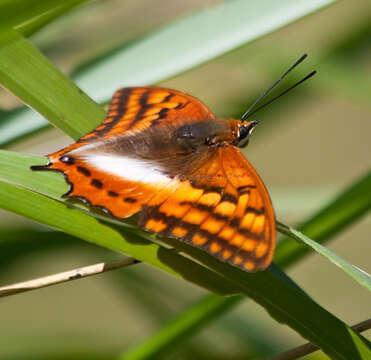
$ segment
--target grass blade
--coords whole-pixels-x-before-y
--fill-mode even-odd
[[[95,103],[46,59],[33,45],[14,30],[0,31],[0,84],[6,88],[66,133],[75,138],[90,130],[106,116],[104,110]]]
[[[28,108],[22,106],[22,108],[0,113],[0,146],[5,146],[15,141],[17,141],[27,136],[37,132],[42,129],[50,128],[52,126],[44,120],[41,116]]]
[[[317,252],[325,257],[330,261],[339,267],[361,285],[371,291],[371,277],[368,273],[349,263],[331,251],[320,244],[314,241],[300,232],[279,222],[277,222],[278,230],[282,233],[287,235],[305,244]]]
[[[147,341],[131,349],[125,354],[124,354],[117,359],[124,360],[153,359],[164,355],[168,350],[171,347],[194,334],[205,324],[215,319],[219,312],[223,312],[227,311],[238,301],[238,297],[231,297],[227,303],[224,298],[216,296],[206,296],[193,306],[181,314],[159,331]]]
[[[322,243],[335,235],[365,214],[371,209],[370,189],[371,187],[371,172],[368,172],[346,189],[335,199],[309,219],[297,227],[298,230],[317,242]],[[276,250],[275,261],[281,266],[286,267],[308,253],[310,249],[302,246],[294,240],[290,238],[283,238],[280,242]]]
[[[302,357],[318,350],[318,347],[317,347],[311,343],[307,343],[305,344],[290,350],[275,357],[269,360],[294,360]],[[352,328],[354,330],[361,333],[371,328],[371,318],[360,323],[353,325]]]
[[[201,266],[169,249],[162,248],[158,245],[132,232],[127,231],[123,228],[118,228],[100,221],[78,209],[72,209],[66,204],[41,195],[26,189],[4,182],[0,182],[0,208],[11,211],[54,228],[64,231],[68,234],[75,236],[104,247],[127,254],[133,254],[136,259],[150,264],[170,273],[191,281],[195,280],[198,285],[207,288],[211,291],[223,294],[229,294],[237,291],[234,287],[222,280],[217,274],[213,273]]]
[[[88,0],[65,0],[62,2],[58,0],[50,0],[46,1],[34,0],[14,0],[10,1],[6,0],[0,0],[0,28],[8,29],[12,28],[20,32],[25,36],[29,36],[56,18],[59,17],[71,9],[87,1]]]

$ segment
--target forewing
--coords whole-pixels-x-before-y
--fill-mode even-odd
[[[48,155],[57,158],[75,149],[114,138],[134,134],[139,131],[158,125],[165,125],[173,127],[179,126],[198,121],[212,121],[216,118],[209,108],[196,98],[192,96],[179,91],[165,88],[155,87],[130,87],[120,89],[116,91],[111,101],[107,115],[104,121],[92,131],[83,136],[75,143],[55,153]]]
[[[140,130],[143,130],[149,127],[169,122],[175,125],[178,123],[184,124],[188,122],[211,120],[215,118],[212,112],[200,101],[194,97],[175,90],[157,87],[128,87],[116,91],[110,104],[106,119],[93,131],[87,134],[80,139],[82,141],[88,141],[103,137],[108,138],[121,135]]]
[[[140,225],[145,229],[153,231],[162,236],[174,237],[190,243],[205,250],[224,261],[249,271],[255,271],[266,268],[272,260],[275,246],[275,219],[272,205],[266,189],[253,167],[239,151],[232,146],[215,149],[203,166],[180,182],[168,192],[168,189],[161,191],[143,206],[140,216]]]

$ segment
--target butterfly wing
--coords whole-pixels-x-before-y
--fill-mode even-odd
[[[232,145],[214,150],[208,161],[201,167],[187,178],[180,182],[170,190],[166,189],[156,194],[148,203],[143,206],[140,216],[140,226],[147,230],[151,230],[163,236],[175,237],[203,249],[224,261],[248,271],[254,271],[265,269],[272,261],[275,245],[275,218],[272,205],[267,190],[253,167],[239,151]]]
[[[118,90],[114,95],[108,111],[107,116],[103,123],[68,147],[49,155],[50,163],[45,166],[34,166],[33,169],[38,170],[50,169],[62,172],[70,186],[70,190],[65,196],[79,198],[91,205],[100,207],[115,216],[124,218],[134,214],[157,192],[164,187],[172,188],[178,184],[150,163],[133,158],[138,149],[145,146],[146,138],[143,134],[144,130],[152,128],[161,128],[165,130],[196,121],[211,121],[215,119],[214,115],[204,104],[194,97],[175,90],[156,87],[131,87]],[[107,149],[107,144],[112,143],[114,139],[130,138],[135,139],[126,142],[133,145],[124,151],[118,148],[120,144],[112,149]],[[194,163],[192,155],[183,157],[180,163]],[[134,143],[138,143],[140,138],[142,142],[135,150]],[[164,160],[168,163],[172,161],[173,156]],[[197,155],[199,161],[204,157]],[[115,156],[119,150],[121,156]]]

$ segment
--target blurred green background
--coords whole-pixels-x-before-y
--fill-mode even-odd
[[[342,189],[371,168],[371,3],[367,0],[337,3],[254,42],[186,73],[160,84],[192,94],[202,100],[219,116],[240,116],[256,96],[264,90],[303,53],[309,53],[309,59],[295,71],[293,78],[304,76],[314,68],[319,72],[316,76],[296,90],[254,116],[261,121],[245,153],[260,174],[270,192],[278,219],[292,225],[312,214]],[[149,336],[175,315],[197,301],[206,292],[184,281],[180,281],[141,263],[134,267],[87,279],[2,299],[0,311],[0,359],[61,358],[107,358],[124,350]],[[107,0],[88,3],[49,25],[30,39],[64,72],[69,74],[81,64],[135,39],[168,22],[221,1],[160,1]],[[246,302],[228,312],[170,355],[168,359],[247,359],[246,354],[256,353],[265,358],[305,342],[296,333],[272,320],[263,309],[251,302]],[[61,241],[56,233],[42,233],[32,241],[22,241],[22,228],[36,225],[10,213],[0,212],[1,227],[12,235],[15,227],[19,229],[17,247],[4,248],[1,258],[2,270],[1,285],[115,258],[114,254],[79,240]],[[370,295],[342,271],[316,253],[288,270],[289,275],[320,304],[350,325],[359,322],[370,316]],[[343,258],[369,272],[371,247],[370,237],[371,219],[368,215],[345,231],[327,246]],[[50,129],[8,147],[12,150],[40,154],[52,152],[72,141],[58,130]],[[6,110],[20,105],[13,96],[1,91],[0,106]],[[371,338],[370,330],[365,336]]]

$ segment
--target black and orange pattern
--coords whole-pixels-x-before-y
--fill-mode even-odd
[[[275,218],[268,192],[255,170],[239,150],[232,145],[236,134],[231,130],[226,134],[214,134],[213,142],[208,138],[196,149],[190,147],[188,157],[196,165],[174,174],[165,167],[163,172],[168,174],[166,182],[135,181],[97,169],[72,151],[87,144],[91,150],[96,144],[100,144],[127,136],[132,136],[133,147],[132,152],[136,151],[135,144],[136,134],[148,134],[144,131],[150,128],[163,128],[177,136],[179,128],[187,124],[192,126],[201,122],[230,122],[232,126],[224,128],[235,129],[237,120],[224,120],[216,119],[212,112],[196,98],[174,90],[152,87],[135,87],[118,90],[115,94],[104,122],[93,131],[80,138],[76,143],[49,156],[50,162],[47,166],[33,168],[57,170],[63,173],[70,185],[70,191],[64,196],[80,198],[92,205],[101,207],[117,218],[124,218],[141,211],[139,218],[139,225],[162,236],[173,237],[187,242],[208,252],[222,260],[248,271],[255,271],[266,268],[272,261],[275,245]],[[172,158],[179,156],[175,151],[168,152],[169,164]],[[189,132],[197,138],[197,130]]]
[[[83,142],[88,141],[95,140],[103,136],[106,138],[121,135],[129,131],[136,131],[143,130],[152,126],[160,125],[165,122],[172,122],[172,124],[197,121],[211,121],[216,118],[209,109],[197,99],[191,96],[175,90],[153,87],[130,87],[117,90],[110,104],[106,119],[93,131],[82,137],[79,141]]]
[[[236,148],[230,147],[218,149],[213,159],[186,180],[180,183],[170,191],[165,189],[154,196],[142,209],[140,216],[140,226],[164,236],[179,238],[205,250],[225,261],[249,271],[254,271],[266,268],[272,260],[275,242],[275,228],[274,215],[270,200],[263,184],[252,167]]]

